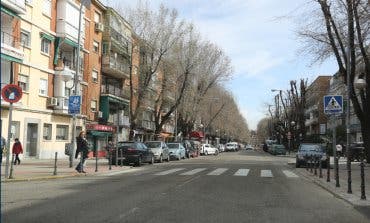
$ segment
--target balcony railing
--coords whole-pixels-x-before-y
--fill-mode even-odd
[[[130,41],[125,37],[121,34],[115,30],[114,29],[110,29],[111,37],[116,43],[117,44],[121,47],[127,51],[125,52],[129,52],[129,49]]]
[[[152,121],[146,120],[142,120],[141,122],[141,126],[142,128],[154,131],[155,129],[155,123]]]
[[[125,73],[129,73],[130,72],[129,65],[127,62],[127,61],[115,59],[114,56],[110,56],[109,62],[110,68],[112,68],[120,71]]]
[[[126,88],[121,89],[112,85],[102,85],[101,88],[101,94],[108,94],[116,96],[121,98],[130,99],[130,89]]]

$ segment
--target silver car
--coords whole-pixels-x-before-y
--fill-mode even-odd
[[[170,157],[169,150],[166,144],[167,143],[165,143],[161,141],[148,141],[144,143],[146,144],[145,145],[153,152],[155,160],[156,161],[160,163],[162,163],[164,159],[165,160],[168,162],[170,161]]]

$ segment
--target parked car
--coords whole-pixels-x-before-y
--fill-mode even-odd
[[[225,152],[225,145],[223,144],[219,144],[218,147],[219,152]]]
[[[237,151],[238,149],[238,143],[236,142],[230,142],[226,144],[225,152],[226,151]]]
[[[185,147],[180,143],[167,143],[167,145],[169,149],[170,158],[179,160],[181,159],[185,159]]]
[[[254,149],[251,145],[247,144],[245,147],[246,150],[253,150]]]
[[[129,141],[125,141],[123,142],[118,142],[117,146],[118,150],[118,156],[119,158],[122,150],[122,152],[123,157],[121,157],[125,160],[123,162],[128,164],[133,163],[137,166],[143,165],[141,164],[146,162],[150,164],[154,164],[154,156],[153,152],[149,149],[148,149],[144,143],[140,142]],[[112,164],[115,164],[116,157],[116,153],[115,149],[113,149],[112,154]]]
[[[204,155],[209,155],[211,154],[218,155],[218,153],[219,153],[217,148],[214,147],[210,144],[202,144],[201,149],[201,154]]]
[[[272,145],[271,145],[269,149],[269,153],[271,153],[273,155],[285,155],[286,153],[286,149],[284,145],[278,144],[274,144]]]
[[[323,145],[315,143],[303,143],[301,144],[300,145],[298,151],[296,155],[296,167],[298,168],[303,165],[307,165],[306,161],[306,157],[309,157],[314,156],[312,157],[318,156],[321,160],[323,169],[327,167],[327,162],[326,157],[327,159],[325,148]]]
[[[165,160],[168,162],[170,161],[170,157],[169,150],[165,142],[159,141],[148,141],[144,143],[146,144],[145,145],[153,152],[155,160],[156,161],[160,163],[162,163],[164,159]]]
[[[356,161],[360,162],[363,157],[365,160],[365,150],[364,143],[362,142],[353,142],[355,143],[351,143],[349,149],[350,147],[350,160],[352,161]]]

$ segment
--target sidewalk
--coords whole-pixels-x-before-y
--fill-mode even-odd
[[[313,172],[307,171],[305,167],[301,168],[296,168],[297,172],[333,194],[335,196],[342,199],[355,206],[370,206],[370,164],[365,164],[364,170],[365,176],[364,175],[365,183],[365,194],[367,198],[366,200],[361,200],[361,187],[360,162],[352,162],[351,168],[352,188],[352,194],[348,194],[347,191],[348,186],[347,179],[348,174],[347,173],[346,160],[342,158],[339,161],[339,181],[340,187],[336,187],[335,174],[333,167],[333,157],[331,157],[330,182],[327,182],[327,169],[322,169],[323,178],[319,178],[319,169],[317,169],[317,176],[314,175],[314,169]],[[295,166],[295,163],[288,163],[294,166]]]
[[[5,179],[5,162],[4,160],[1,166],[1,182],[25,181],[36,180],[51,179],[71,177],[101,175],[110,173],[119,172],[130,169],[132,168],[129,166],[121,166],[123,167],[112,165],[109,171],[109,164],[107,159],[103,158],[98,159],[98,168],[96,173],[95,171],[96,167],[96,163],[95,158],[91,158],[86,161],[86,167],[83,169],[88,173],[78,173],[75,169],[76,165],[78,164],[79,160],[75,159],[73,161],[73,167],[69,167],[69,159],[61,159],[57,161],[56,175],[54,175],[54,159],[25,159],[21,160],[21,165],[13,165],[13,170],[12,179]],[[10,164],[9,169],[10,171]]]

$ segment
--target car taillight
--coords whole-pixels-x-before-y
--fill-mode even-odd
[[[133,152],[137,150],[133,148],[132,148],[128,148],[127,151],[129,152]]]

